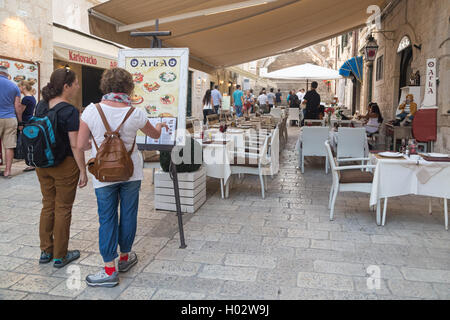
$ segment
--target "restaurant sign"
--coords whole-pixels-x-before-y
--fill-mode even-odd
[[[427,59],[426,81],[425,82],[425,94],[423,103],[422,107],[435,107],[437,106],[436,101],[436,92],[437,88],[436,83],[436,60],[437,59],[433,58],[431,59]]]
[[[55,58],[72,63],[82,64],[83,65],[95,67],[103,69],[108,69],[112,68],[117,67],[117,60],[107,58],[78,51],[59,47],[54,47],[54,52]]]

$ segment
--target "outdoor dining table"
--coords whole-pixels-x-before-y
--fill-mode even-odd
[[[400,158],[386,158],[373,154],[370,156],[372,164],[376,165],[370,198],[370,206],[377,205],[377,225],[384,225],[385,221],[387,206],[387,198],[406,195],[419,195],[431,197],[444,198],[445,229],[448,230],[448,212],[447,199],[450,199],[450,162],[435,162],[427,161],[420,157],[419,161],[405,156]],[[383,198],[385,198],[382,221],[380,214],[380,203]]]
[[[206,169],[206,175],[209,177],[220,179],[221,191],[222,198],[224,198],[224,188],[227,184],[231,174],[231,165],[233,164],[235,157],[235,151],[240,152],[244,155],[245,148],[253,147],[254,148],[258,148],[260,140],[258,135],[254,136],[250,139],[247,139],[245,145],[241,145],[235,140],[240,137],[244,138],[249,132],[248,130],[236,128],[231,128],[227,130],[226,134],[221,133],[218,129],[211,129],[204,131],[203,139],[199,134],[194,134],[194,139],[202,145],[203,149],[203,164]]]

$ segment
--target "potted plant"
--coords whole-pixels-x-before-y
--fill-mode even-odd
[[[182,148],[177,145],[174,149],[174,154],[178,154],[183,161],[176,165],[178,175],[178,179],[181,207],[181,212],[193,213],[199,209],[206,200],[206,171],[202,163],[202,145],[190,137],[186,137],[186,145]],[[160,156],[160,164],[162,169],[155,172],[155,209],[170,211],[176,211],[176,204],[174,195],[173,182],[170,176],[170,167],[172,152],[166,151],[161,151]],[[184,151],[190,152],[190,157],[184,157]]]

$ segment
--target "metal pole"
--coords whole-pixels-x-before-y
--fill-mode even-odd
[[[178,181],[176,165],[171,160],[170,167],[171,178],[173,181],[174,189],[174,193],[177,211],[178,223],[179,227],[180,239],[180,248],[183,249],[187,247],[185,243],[182,216],[180,198],[179,189],[179,185]]]

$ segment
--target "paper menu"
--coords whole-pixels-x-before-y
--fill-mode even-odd
[[[147,136],[146,144],[161,145],[173,145],[175,144],[175,140],[177,124],[177,118],[149,118],[149,120],[152,126],[156,127],[157,124],[162,122],[167,124],[169,130],[165,129],[167,128],[162,128],[162,130],[161,135],[159,139],[154,139],[150,137]]]

